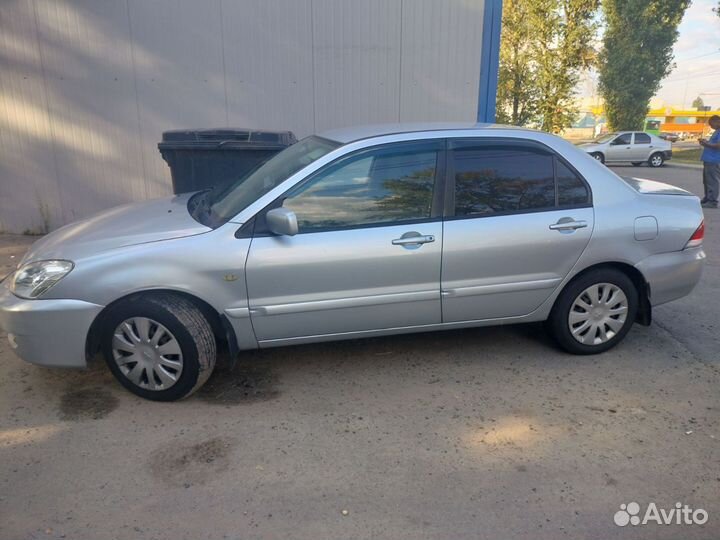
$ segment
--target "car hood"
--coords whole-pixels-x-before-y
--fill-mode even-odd
[[[582,143],[576,146],[586,151],[590,151],[598,149],[600,145],[599,145],[595,143]]]
[[[22,262],[45,259],[63,259],[74,260],[100,252],[131,245],[182,237],[204,233],[213,230],[193,219],[187,209],[187,202],[192,194],[182,195],[119,206],[100,213],[90,218],[69,224],[47,235],[32,245]]]

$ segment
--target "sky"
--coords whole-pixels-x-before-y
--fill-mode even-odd
[[[714,111],[720,107],[720,18],[711,9],[717,5],[717,0],[693,0],[679,27],[679,37],[674,47],[675,69],[662,81],[660,90],[652,104],[659,107],[658,101],[662,101],[662,106],[672,106],[690,108],[693,100],[699,95],[706,105],[710,105]],[[598,76],[591,73],[581,85],[581,97],[592,97],[596,94],[595,85]]]

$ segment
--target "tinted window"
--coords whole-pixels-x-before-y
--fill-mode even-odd
[[[480,215],[488,215],[554,207],[555,201],[553,155],[531,149],[502,146],[485,146],[470,148],[458,148],[454,150],[455,200],[455,216]]]
[[[329,167],[291,193],[283,202],[282,206],[296,212],[300,232],[331,228],[337,228],[425,219],[430,219],[438,150],[436,143],[414,145],[404,145],[368,151],[346,159]]]
[[[635,138],[634,140],[635,144],[650,144],[651,140],[649,135],[645,133],[635,133]]]
[[[630,133],[626,133],[620,135],[614,140],[612,144],[619,145],[627,145],[631,144],[631,140],[632,134]]]
[[[560,207],[581,205],[589,203],[589,192],[585,183],[561,161],[556,160],[556,170],[558,190],[558,203]]]
[[[259,198],[267,193],[304,167],[338,147],[339,143],[315,137],[308,137],[287,148],[259,167],[222,190],[210,192],[210,200],[207,201],[212,221],[217,224],[221,224],[232,218]]]

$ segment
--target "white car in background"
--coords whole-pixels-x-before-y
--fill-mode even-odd
[[[672,143],[645,132],[636,132],[626,131],[609,133],[601,136],[590,143],[583,143],[578,146],[602,163],[623,162],[631,162],[633,166],[640,166],[643,162],[652,167],[659,167],[672,157]]]

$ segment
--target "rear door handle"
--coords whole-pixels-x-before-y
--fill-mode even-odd
[[[586,228],[588,225],[586,221],[582,220],[577,221],[566,218],[563,218],[556,223],[549,226],[551,230],[567,231],[574,230],[582,228]]]
[[[392,244],[395,245],[405,246],[408,245],[416,245],[434,242],[436,237],[433,235],[421,235],[405,236],[404,234],[401,238],[392,240]]]

